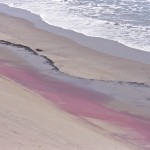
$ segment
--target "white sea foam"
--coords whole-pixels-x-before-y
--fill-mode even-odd
[[[141,0],[140,2],[137,0],[125,0],[111,1],[106,3],[105,1],[100,3],[100,2],[96,3],[96,1],[82,0],[84,1],[78,0],[43,0],[21,0],[23,1],[17,0],[0,0],[1,3],[5,3],[12,7],[20,8],[28,10],[36,14],[40,15],[43,20],[49,24],[82,33],[89,36],[98,37],[102,37],[108,39],[117,41],[131,47],[147,51],[150,51],[150,15],[146,13],[150,11],[150,5],[149,0]]]

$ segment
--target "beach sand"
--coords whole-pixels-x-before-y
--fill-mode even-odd
[[[0,146],[5,150],[19,150],[33,149],[45,150],[49,149],[54,150],[128,150],[149,150],[150,135],[149,132],[149,107],[148,102],[149,98],[147,93],[150,82],[150,65],[143,61],[143,63],[135,59],[133,60],[116,56],[102,52],[80,45],[73,41],[64,37],[55,35],[49,32],[36,28],[34,24],[24,19],[19,18],[0,13],[0,40],[5,40],[13,43],[20,44],[30,47],[40,55],[46,56],[53,61],[55,66],[59,68],[59,71],[71,76],[87,79],[95,79],[91,81],[106,80],[112,87],[103,89],[110,91],[119,81],[126,84],[119,85],[123,87],[118,95],[127,101],[121,101],[115,98],[113,93],[107,95],[101,92],[96,92],[89,89],[76,86],[72,83],[65,82],[62,75],[61,80],[54,77],[49,78],[38,71],[34,68],[24,59],[12,52],[10,47],[0,46],[0,122]],[[131,97],[133,90],[135,95],[141,93],[141,97],[137,101],[135,96]],[[126,96],[121,95],[122,89],[125,91]],[[143,105],[139,102],[147,98]],[[37,48],[43,50],[40,52],[36,51]],[[139,89],[134,89],[134,86],[139,86]],[[111,50],[115,52],[113,45]],[[134,85],[129,86],[133,83]]]

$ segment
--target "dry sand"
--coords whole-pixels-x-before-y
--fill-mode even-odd
[[[48,102],[41,97],[35,93],[19,85],[12,81],[1,76],[0,79],[0,147],[4,150],[37,150],[71,150],[101,150],[99,149],[108,150],[131,150],[135,149],[124,144],[120,144],[119,141],[116,141],[105,135],[103,132],[97,133],[91,129],[85,124],[82,123],[78,120],[62,111],[58,109],[49,102]]]
[[[150,83],[150,66],[139,62],[128,60],[106,54],[84,47],[70,40],[63,37],[57,36],[43,30],[35,28],[33,24],[23,19],[20,19],[3,14],[0,14],[0,20],[1,18],[0,27],[0,39],[9,41],[24,45],[29,46],[34,49],[39,48],[44,51],[39,54],[45,55],[54,61],[55,65],[63,72],[70,75],[79,77],[83,78],[94,79],[104,80],[123,81],[139,82]]]

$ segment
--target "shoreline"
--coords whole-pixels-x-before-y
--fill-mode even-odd
[[[131,54],[136,52],[136,51],[140,51],[145,52],[148,54],[150,51],[142,50],[141,49],[132,47],[118,41],[113,40],[101,37],[97,37],[89,36],[84,34],[70,29],[66,29],[49,24],[45,21],[43,19],[40,15],[33,13],[33,12],[26,9],[9,6],[10,5],[0,3],[0,8],[3,13],[16,17],[22,18],[35,24],[35,27],[45,30],[51,33],[55,34],[59,36],[62,36],[66,38],[71,39],[80,44],[84,46],[88,46],[89,48],[93,49],[110,54],[117,56],[121,56],[124,58],[126,58],[122,55],[121,55],[120,51],[116,50],[115,54],[116,53],[120,55],[113,54],[110,50],[104,51],[109,48],[107,44],[105,43],[111,42],[109,43],[117,47],[118,50],[120,44],[120,46],[121,46],[126,50],[130,49],[130,51],[129,51]],[[11,11],[8,11],[7,11],[9,7],[10,10]],[[89,41],[92,41],[90,44]],[[13,12],[13,14],[9,12]],[[103,47],[102,45],[101,43],[103,43]],[[98,42],[103,41],[100,43]],[[132,56],[131,59],[133,59]],[[80,41],[79,39],[80,37]],[[91,44],[92,43],[94,44]],[[99,49],[100,48],[102,49]],[[132,50],[132,53],[131,52]]]
[[[88,79],[104,80],[130,82],[135,82],[149,84],[150,82],[149,73],[150,75],[150,64],[144,64],[150,62],[149,56],[146,52],[137,51],[142,54],[135,53],[139,56],[135,57],[136,61],[120,57],[115,56],[91,49],[78,44],[70,39],[67,39],[61,36],[56,35],[41,29],[36,28],[34,24],[23,19],[18,18],[6,15],[1,13],[0,16],[2,21],[1,24],[0,35],[0,39],[5,40],[10,42],[28,46],[35,50],[38,48],[44,50],[41,52],[37,52],[41,55],[45,56],[54,61],[56,67],[60,69],[60,71],[71,76]],[[109,47],[112,47],[111,51],[115,54],[121,55],[115,52],[115,49],[111,43],[106,42]],[[126,56],[131,57],[132,55],[126,51],[123,50]],[[11,8],[7,8],[9,11],[13,9],[13,10],[18,11],[18,10]],[[35,18],[36,21],[39,22],[39,18]],[[122,47],[118,43],[121,51]],[[70,33],[72,36],[72,32],[67,32]],[[15,28],[16,25],[19,28]],[[143,63],[140,62],[142,59]],[[80,37],[78,40],[82,39]],[[140,57],[140,61],[138,60]],[[130,49],[127,50],[130,51]]]
[[[130,47],[116,41],[111,40],[98,37],[92,37],[84,35],[85,34],[75,32],[75,31],[63,29],[64,28],[54,26],[47,23],[43,21],[41,17],[27,10],[13,7],[11,7],[5,4],[1,4],[0,2],[0,13],[3,13],[13,17],[18,17],[16,18],[24,19],[34,24],[35,27],[39,29],[44,30],[58,36],[60,36],[69,40],[73,40],[76,43],[83,46],[100,52],[114,56],[120,57],[126,59],[132,60],[134,61],[138,61],[143,63],[150,64],[150,59],[149,61],[150,53],[150,52],[137,49]],[[112,49],[113,47],[113,51]]]

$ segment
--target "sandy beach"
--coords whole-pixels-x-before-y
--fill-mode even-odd
[[[138,57],[131,59],[128,52],[131,48],[126,48],[118,43],[116,47],[110,42],[105,41],[112,49],[112,53],[104,53],[104,51],[99,51],[79,44],[72,40],[38,28],[31,22],[22,18],[14,17],[0,12],[0,38],[1,42],[0,47],[0,121],[0,146],[5,150],[27,150],[25,149],[33,150],[37,149],[42,150],[101,150],[150,150],[150,124],[149,119],[150,107],[149,103],[150,97],[149,90],[150,86],[150,62],[146,58],[147,53],[137,51]],[[118,48],[124,51],[125,57],[115,53]],[[24,47],[20,47],[14,44],[20,44]],[[2,40],[9,43],[2,44]],[[138,54],[140,52],[141,58]]]
[[[121,58],[96,51],[80,45],[70,40],[63,37],[58,36],[36,28],[34,26],[31,22],[28,22],[23,19],[20,19],[3,14],[0,14],[1,20],[0,38],[12,42],[28,46],[34,49],[38,48],[44,50],[39,53],[48,57],[53,60],[56,66],[63,72],[69,75],[83,78],[92,79],[104,80],[121,81],[125,81],[150,83],[149,75],[150,73],[150,66],[139,62]],[[112,51],[115,50],[115,46],[114,48],[112,44]],[[122,49],[121,45],[119,49]]]

